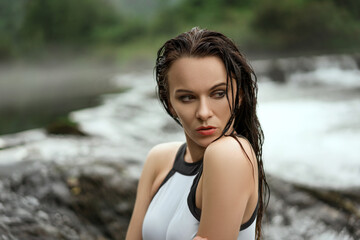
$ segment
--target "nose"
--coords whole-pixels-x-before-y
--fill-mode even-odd
[[[199,105],[196,112],[196,117],[201,120],[204,121],[213,116],[213,111],[212,113],[211,105],[208,99],[204,98],[200,98]]]

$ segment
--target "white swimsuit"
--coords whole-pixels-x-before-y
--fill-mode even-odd
[[[191,163],[184,162],[184,157],[186,149],[186,144],[183,144],[178,150],[173,167],[165,178],[151,202],[148,209],[143,222],[142,231],[143,240],[192,240],[197,234],[200,218],[201,210],[196,207],[195,202],[195,196],[196,190],[202,171],[202,161]],[[249,221],[241,225],[237,240],[255,240],[255,231],[257,206]]]

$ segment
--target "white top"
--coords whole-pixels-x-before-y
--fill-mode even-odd
[[[195,163],[188,163],[184,161],[184,157],[187,144],[183,144],[180,148],[176,156],[173,168],[170,171],[157,191],[150,204],[144,219],[142,229],[143,240],[192,240],[197,234],[201,211],[200,209],[196,208],[195,201],[195,196],[196,188],[202,172],[202,160]],[[249,221],[241,225],[237,240],[255,240],[255,231],[257,207]]]

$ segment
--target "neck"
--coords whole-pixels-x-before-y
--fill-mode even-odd
[[[206,149],[206,147],[203,147],[199,145],[194,142],[186,135],[187,149],[185,156],[185,161],[191,163],[199,161],[203,159],[204,153]]]

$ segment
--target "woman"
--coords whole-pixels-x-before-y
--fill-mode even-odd
[[[263,134],[256,114],[257,94],[257,84],[255,74],[233,42],[220,33],[195,28],[168,41],[158,51],[155,69],[159,99],[170,116],[183,127],[187,143],[165,143],[154,147],[149,153],[139,182],[134,210],[127,233],[126,240],[166,240],[190,240],[194,238],[211,240],[244,239],[261,239],[261,224],[264,208],[265,193],[268,189],[262,162],[262,152]]]

